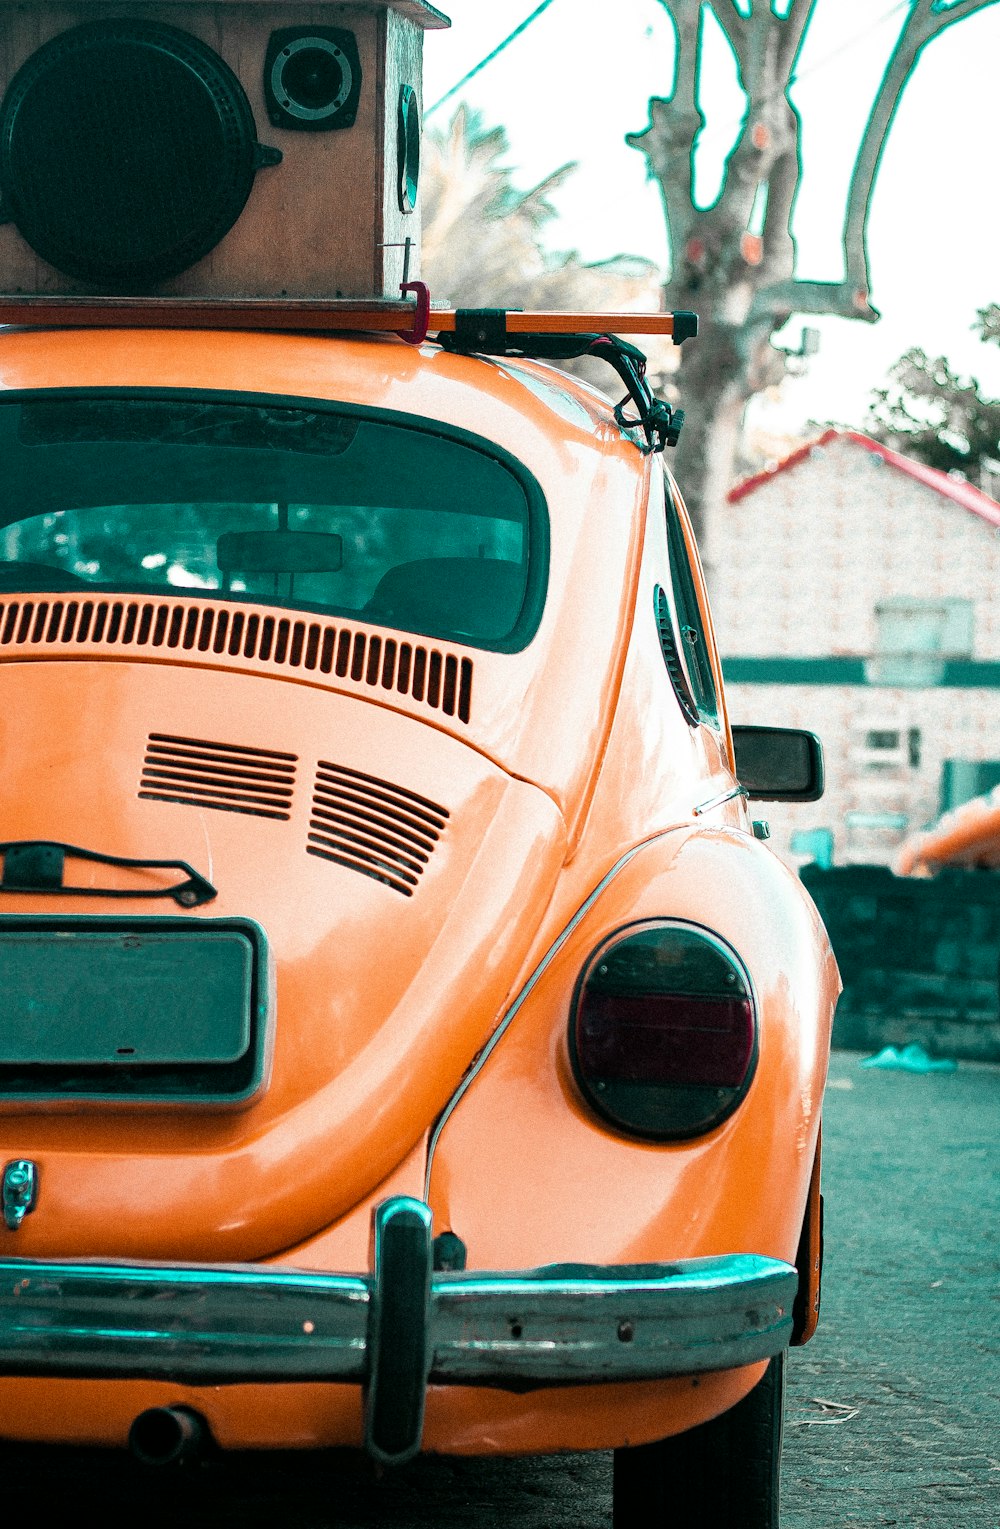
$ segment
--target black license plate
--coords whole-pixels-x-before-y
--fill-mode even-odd
[[[0,1094],[6,1081],[19,1094],[32,1078],[42,1092],[105,1093],[112,1075],[120,1074],[123,1091],[138,1093],[233,1093],[223,1080],[242,1081],[234,1092],[243,1093],[247,1082],[259,1078],[267,987],[262,980],[264,937],[259,927],[245,920],[158,919],[9,919],[0,920]]]

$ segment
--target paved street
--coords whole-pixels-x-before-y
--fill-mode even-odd
[[[813,1529],[844,1524],[899,1525],[903,1529],[996,1529],[1000,1522],[1000,1304],[998,1300],[1000,1069],[963,1064],[956,1073],[921,1076],[861,1069],[855,1055],[839,1052],[834,1058],[827,1100],[825,1174],[828,1256],[821,1326],[813,1344],[793,1355],[786,1452],[784,1529]],[[811,1399],[817,1398],[859,1411],[840,1424]]]
[[[827,1267],[820,1332],[810,1347],[792,1354],[785,1455],[783,1529],[838,1529],[845,1525],[931,1529],[998,1529],[1000,1522],[1000,1323],[997,1238],[1000,1227],[1000,1069],[963,1064],[956,1073],[921,1076],[861,1069],[855,1054],[835,1054],[826,1111]],[[107,1529],[136,1522],[196,1529],[281,1525],[283,1529],[415,1529],[419,1526],[475,1525],[477,1529],[607,1529],[610,1523],[610,1456],[502,1462],[427,1461],[378,1482],[352,1461],[286,1455],[269,1460],[233,1458],[151,1478],[118,1456],[0,1450],[7,1510],[60,1521],[78,1515],[84,1498],[99,1499]]]

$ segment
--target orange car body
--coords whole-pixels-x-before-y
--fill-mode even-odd
[[[1000,869],[1000,794],[995,790],[983,796],[976,797],[945,814],[934,824],[907,840],[898,855],[898,873],[905,875],[929,875],[946,865]]]
[[[37,1200],[14,1230],[0,1226],[3,1270],[79,1260],[366,1273],[374,1206],[398,1194],[427,1203],[435,1232],[453,1231],[466,1246],[469,1270],[514,1271],[549,1265],[634,1265],[750,1253],[798,1265],[804,1300],[817,1304],[819,1120],[838,976],[822,923],[796,879],[755,835],[737,782],[717,651],[693,538],[676,489],[595,392],[535,362],[490,362],[388,339],[113,330],[3,333],[0,382],[7,397],[121,390],[346,403],[472,433],[525,466],[541,488],[549,523],[548,580],[536,633],[519,651],[495,651],[395,628],[389,618],[331,618],[185,588],[172,595],[5,587],[0,600],[0,715],[3,719],[3,841],[89,845],[107,857],[181,859],[209,877],[218,897],[173,917],[248,920],[266,934],[271,974],[266,1072],[238,1104],[5,1096],[0,1105],[1,1161],[37,1164]],[[738,954],[757,994],[757,1066],[745,1097],[720,1125],[689,1140],[652,1141],[616,1128],[592,1109],[577,1084],[567,1036],[577,983],[593,952],[623,927],[666,918],[707,930]],[[195,1385],[166,1378],[29,1371],[0,1377],[0,1434],[9,1438],[123,1446],[136,1415],[159,1405],[195,1408],[224,1448],[359,1445],[363,1434],[362,1386],[318,1380]],[[433,1383],[427,1391],[423,1449],[482,1454],[615,1447],[663,1438],[724,1412],[752,1389],[764,1361],[666,1378],[523,1388]],[[323,785],[345,777],[375,782],[403,814],[414,808],[429,831],[407,885],[397,887],[321,853]],[[654,588],[670,583],[664,493],[673,495],[719,705],[716,723],[686,718],[672,687],[654,617]],[[183,777],[185,744],[217,745],[270,767],[279,810],[270,815],[220,810],[156,790],[157,739]],[[47,889],[8,889],[0,914],[28,918],[163,913],[99,893],[149,888],[156,873],[79,861],[66,879],[96,892],[83,906]]]

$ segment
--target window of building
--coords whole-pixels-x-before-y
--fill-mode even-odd
[[[918,654],[927,653],[948,657],[971,657],[973,641],[973,601],[961,598],[924,599],[913,597],[899,597],[880,602],[875,609],[877,632],[876,650],[879,655]]]
[[[875,608],[876,632],[875,654],[866,667],[869,682],[883,685],[919,687],[940,684],[944,676],[944,664],[949,659],[970,657],[973,650],[974,606],[970,599],[945,597],[931,599],[901,596],[880,601]]]
[[[902,778],[919,765],[919,730],[904,726],[902,720],[891,716],[884,717],[871,716],[856,719],[851,731],[850,761],[865,775],[877,774],[884,775],[891,774]]]
[[[899,730],[869,730],[865,737],[865,746],[873,752],[884,751],[895,751],[899,748],[900,740]]]
[[[912,769],[919,769],[921,762],[921,730],[917,727],[910,727],[907,736],[909,764]]]

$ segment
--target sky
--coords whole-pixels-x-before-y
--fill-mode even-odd
[[[947,358],[959,372],[977,376],[986,392],[1000,396],[1000,347],[983,345],[970,330],[978,307],[1000,300],[1000,187],[995,166],[1000,134],[1000,3],[955,23],[927,46],[906,89],[884,154],[869,221],[872,301],[883,317],[876,326],[831,317],[807,320],[820,331],[820,348],[803,378],[787,378],[780,391],[755,405],[757,423],[774,432],[806,432],[810,420],[861,426],[872,389],[883,383],[889,365],[910,345]],[[646,256],[666,270],[669,256],[658,185],[647,178],[644,155],[626,146],[625,134],[645,127],[649,96],[670,94],[674,33],[661,0],[553,0],[546,11],[495,60],[429,118],[442,127],[461,100],[507,130],[516,183],[527,188],[567,161],[577,162],[577,172],[553,198],[559,215],[548,233],[553,250],[575,250],[592,262],[623,252]],[[799,276],[830,281],[841,275],[840,227],[848,178],[871,101],[903,19],[907,0],[818,0],[800,57],[793,97],[802,117],[804,171],[793,224]],[[536,0],[434,0],[454,22],[450,31],[425,33],[424,97],[427,109],[535,9]],[[724,41],[713,23],[707,43],[703,108],[708,119],[696,163],[698,200],[710,202],[718,190],[723,157],[741,118],[743,100]],[[782,341],[794,347],[802,321],[793,319]]]

